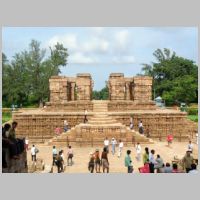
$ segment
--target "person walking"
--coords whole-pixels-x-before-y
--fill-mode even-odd
[[[36,161],[36,153],[37,151],[35,145],[32,145],[31,152],[32,161]]]
[[[125,167],[127,167],[127,171],[128,173],[132,173],[133,172],[133,168],[132,161],[130,156],[131,152],[131,150],[127,150],[127,154],[125,158]]]
[[[168,134],[167,139],[168,147],[172,147],[171,146],[173,140],[173,136],[170,132],[170,134]]]
[[[191,169],[191,165],[193,164],[193,160],[194,160],[192,156],[191,157],[191,152],[189,151],[187,151],[185,156],[184,156],[182,160],[184,167],[186,171],[187,174]]]
[[[58,173],[64,172],[63,167],[63,163],[64,161],[62,155],[62,151],[59,151],[59,152],[56,158],[57,169]]]
[[[72,167],[73,161],[72,159],[74,155],[73,150],[71,146],[68,147],[67,156],[67,164],[68,166],[71,165]],[[69,162],[70,159],[70,163]]]
[[[55,146],[53,146],[52,154],[53,160],[52,164],[53,166],[57,164],[55,162],[57,154],[57,150]]]
[[[113,137],[111,141],[112,149],[112,153],[114,156],[115,152],[115,147],[117,143],[116,139],[114,138]]]
[[[88,165],[88,171],[89,169],[90,173],[93,173],[94,172],[95,160],[95,156],[91,151]]]
[[[105,168],[107,171],[108,174],[109,172],[109,165],[108,156],[108,152],[106,147],[104,147],[101,157],[101,161],[103,169],[103,173],[105,173]]]
[[[94,157],[95,161],[94,159],[95,163],[95,167],[96,173],[100,173],[101,160],[100,159],[99,151],[97,148],[94,155]]]
[[[123,143],[120,139],[119,142],[119,144],[118,157],[121,157],[123,147]]]
[[[140,161],[141,159],[141,149],[142,151],[140,143],[137,143],[136,148],[136,157],[137,161]]]
[[[107,149],[107,153],[109,153],[109,141],[107,137],[106,138],[104,141],[104,147]]]

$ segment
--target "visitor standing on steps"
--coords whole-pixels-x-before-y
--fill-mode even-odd
[[[144,130],[142,121],[140,121],[138,126],[139,128],[139,133],[142,134],[144,133]]]
[[[119,139],[119,144],[118,157],[120,157],[122,153],[123,146],[123,142],[120,140]]]
[[[109,141],[107,137],[106,138],[104,141],[104,147],[107,149],[107,153],[109,153]]]
[[[133,172],[133,168],[132,161],[130,156],[131,152],[131,150],[127,150],[127,154],[125,158],[125,167],[127,167],[127,171],[128,173],[132,173]]]
[[[84,111],[84,123],[87,123],[88,119],[87,118],[88,112],[86,108]]]
[[[57,154],[57,150],[55,146],[53,146],[52,154],[53,158],[52,166],[53,164],[53,167],[56,163],[55,162]]]
[[[104,147],[101,157],[101,160],[103,169],[103,173],[105,173],[105,168],[107,171],[108,174],[109,172],[109,167],[108,154],[107,149],[108,148]]]
[[[64,120],[64,132],[67,132],[68,128],[68,124],[67,120]]]
[[[116,139],[114,138],[113,137],[111,141],[112,149],[112,153],[114,156],[115,152],[115,147],[117,143]]]
[[[141,149],[142,151],[140,143],[137,143],[136,148],[136,157],[137,161],[140,161],[141,159]]]

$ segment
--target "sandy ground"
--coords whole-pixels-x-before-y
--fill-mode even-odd
[[[172,147],[168,147],[165,142],[155,142],[154,144],[142,145],[142,153],[143,153],[146,146],[150,149],[154,149],[155,151],[155,155],[159,154],[162,158],[163,158],[164,162],[170,162],[170,164],[174,157],[174,156],[178,156],[176,157],[181,158],[184,156],[187,149],[187,144],[189,143],[179,142],[173,142]],[[89,173],[88,168],[89,156],[90,152],[94,152],[96,148],[102,150],[103,146],[101,147],[75,147],[73,148],[74,154],[74,159],[73,157],[74,164],[71,166],[66,166],[65,173]],[[126,167],[124,165],[124,160],[126,153],[126,152],[129,148],[132,152],[131,155],[133,163],[134,170],[137,174],[138,172],[138,167],[140,167],[143,165],[142,160],[142,155],[141,157],[141,161],[137,161],[135,157],[136,157],[136,151],[134,147],[124,147],[122,154],[120,158],[117,157],[117,153],[114,155],[110,152],[108,156],[109,161],[110,165],[110,173],[126,173],[127,171]],[[52,146],[48,146],[36,144],[35,146],[39,149],[39,153],[37,154],[37,158],[40,158],[44,160],[46,165],[51,165],[52,163]],[[67,147],[57,147],[56,146],[57,150],[64,149],[65,164],[67,163],[66,158]],[[194,143],[194,157],[197,157],[198,150],[198,146]],[[31,162],[31,157],[30,148],[28,151],[28,162]],[[53,169],[53,173],[57,173],[57,169],[55,166]],[[118,147],[116,150],[118,151]],[[110,149],[111,151],[111,146]],[[102,173],[102,168],[101,171]]]

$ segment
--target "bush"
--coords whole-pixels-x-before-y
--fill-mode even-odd
[[[190,107],[186,109],[188,110],[187,111],[188,115],[198,115],[198,108]]]

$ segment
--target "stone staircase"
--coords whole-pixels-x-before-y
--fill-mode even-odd
[[[46,144],[53,145],[67,145],[71,144],[72,145],[85,146],[102,145],[104,140],[106,137],[110,140],[114,137],[118,142],[121,138],[125,145],[132,145],[137,142],[144,143],[150,143],[154,142],[150,139],[138,133],[137,131],[131,130],[124,125],[118,122],[114,119],[108,115],[108,111],[107,102],[103,101],[93,101],[93,115],[88,121],[86,124],[82,123],[76,126],[66,133],[62,133],[60,136],[55,137]]]

